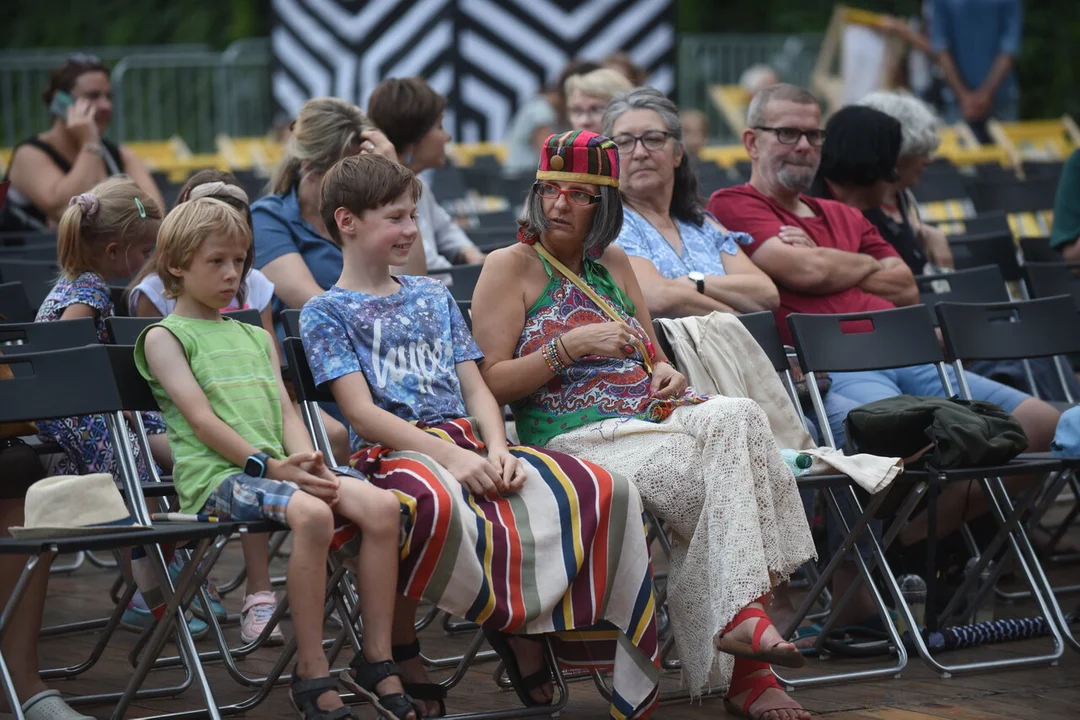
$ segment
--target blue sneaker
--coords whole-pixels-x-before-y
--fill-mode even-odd
[[[220,623],[224,623],[227,619],[227,612],[222,603],[215,584],[209,578],[205,581],[204,586],[210,598],[210,603],[212,611]],[[196,595],[192,601],[190,608],[193,614],[200,618],[205,619],[205,614],[203,610],[200,596]],[[175,557],[168,567],[169,573],[174,582],[178,578],[183,566]]]
[[[130,603],[123,614],[120,623],[121,627],[127,630],[140,633],[153,624],[154,618],[150,611],[138,607]],[[209,627],[203,620],[193,617],[188,620],[188,627],[193,639],[200,639],[208,635]]]

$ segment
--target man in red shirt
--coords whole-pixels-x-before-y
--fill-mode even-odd
[[[825,134],[821,127],[821,109],[812,94],[795,86],[780,84],[764,89],[751,101],[743,143],[753,163],[750,183],[714,192],[706,208],[732,231],[748,233],[754,241],[744,248],[754,262],[770,276],[780,291],[780,306],[775,312],[779,329],[786,342],[792,342],[785,318],[792,312],[823,314],[875,311],[919,303],[918,291],[911,270],[858,209],[833,201],[805,196],[817,172]],[[935,367],[928,365],[894,370],[832,374],[833,385],[824,398],[831,428],[838,446],[844,445],[843,421],[851,407],[897,395],[944,395]],[[1033,451],[1047,451],[1060,415],[1052,406],[1020,391],[969,372],[965,374],[974,397],[996,403],[1014,415],[1023,425]],[[990,508],[977,487],[968,499],[965,486],[955,483],[942,496],[939,530],[941,537]],[[898,540],[906,546],[927,536],[925,512],[905,527]]]

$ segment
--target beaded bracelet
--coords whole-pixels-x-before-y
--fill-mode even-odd
[[[556,345],[557,340],[553,339],[542,346],[542,354],[546,363],[553,374],[558,375],[567,369],[567,365],[562,360],[558,353]]]

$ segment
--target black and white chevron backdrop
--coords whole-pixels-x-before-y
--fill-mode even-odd
[[[649,84],[669,93],[674,87],[675,0],[307,0],[272,0],[274,19],[272,37],[274,60],[273,93],[278,110],[294,116],[308,98],[329,95],[345,98],[364,107],[372,89],[385,77],[422,76],[450,101],[445,120],[447,128],[460,143],[501,139],[516,108],[531,98],[542,84],[552,81],[571,58],[598,59],[621,49],[649,72]]]

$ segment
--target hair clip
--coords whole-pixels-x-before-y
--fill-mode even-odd
[[[136,205],[138,209],[140,218],[146,219],[147,215],[146,210],[143,204],[137,196],[134,200]]]

